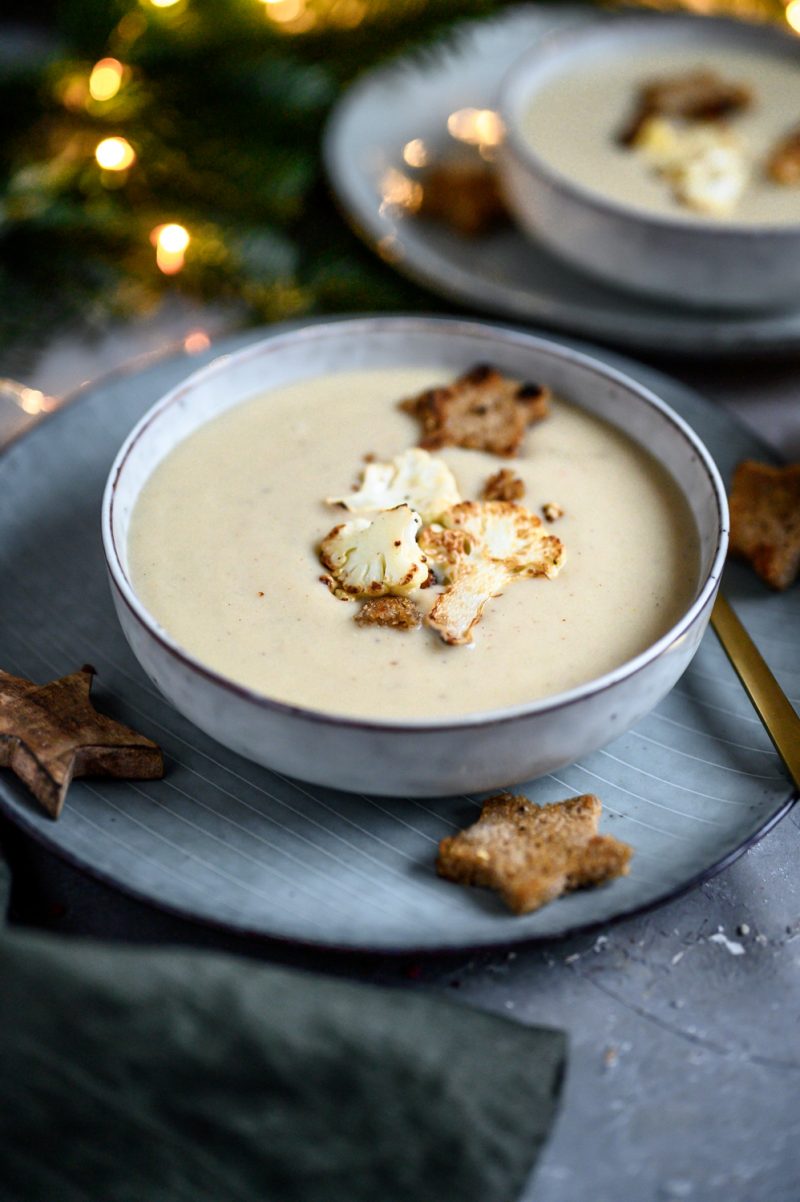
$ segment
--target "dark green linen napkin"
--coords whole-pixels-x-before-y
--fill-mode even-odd
[[[270,967],[220,954],[174,949],[142,949],[5,928],[0,935],[0,1199],[4,1202],[441,1202],[515,1202],[553,1122],[566,1053],[563,1032],[531,1027],[420,993],[361,985]]]

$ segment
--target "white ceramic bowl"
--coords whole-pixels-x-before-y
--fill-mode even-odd
[[[800,293],[800,225],[757,225],[684,213],[673,217],[603,195],[601,181],[595,191],[561,173],[536,151],[535,139],[523,133],[524,119],[537,92],[549,83],[613,61],[620,55],[634,60],[640,55],[684,50],[690,60],[702,59],[703,50],[727,49],[773,55],[800,68],[800,48],[797,39],[776,29],[722,19],[670,14],[612,17],[549,37],[517,61],[503,81],[498,107],[508,132],[497,160],[507,201],[521,228],[576,267],[617,286],[690,305],[732,309],[761,309],[796,301]],[[786,112],[787,128],[799,114]]]
[[[727,507],[724,489],[712,458],[689,427],[651,392],[590,357],[522,332],[458,320],[405,317],[378,317],[317,324],[275,336],[203,368],[160,400],[133,429],[112,466],[103,501],[102,532],[114,602],[124,633],[146,673],[174,706],[208,734],[247,757],[289,775],[353,791],[414,796],[443,795],[508,785],[552,771],[617,737],[660,701],[687,667],[706,628],[727,548]],[[338,370],[430,363],[455,374],[479,361],[492,361],[510,374],[547,383],[553,390],[617,425],[658,456],[676,480],[690,506],[700,534],[701,564],[696,597],[679,622],[642,654],[608,674],[563,694],[506,709],[447,719],[360,721],[284,704],[234,683],[195,659],[162,628],[137,595],[129,575],[127,545],[131,515],[145,480],[171,449],[209,419],[250,396],[293,381]]]

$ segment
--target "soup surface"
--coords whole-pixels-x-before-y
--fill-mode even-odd
[[[566,563],[557,578],[518,581],[488,604],[470,646],[448,646],[428,627],[410,631],[358,626],[353,619],[360,603],[338,600],[319,579],[318,542],[347,515],[323,500],[347,492],[369,452],[384,460],[417,443],[418,423],[397,408],[397,400],[449,379],[450,373],[434,367],[345,373],[301,381],[240,404],[191,434],[154,469],[134,510],[128,549],[132,581],[144,604],[175,640],[201,661],[236,682],[283,701],[343,715],[400,718],[449,716],[513,705],[565,690],[606,672],[645,649],[677,620],[697,590],[698,541],[689,509],[666,471],[622,433],[565,401],[554,399],[551,416],[528,430],[519,458],[507,461],[479,451],[450,448],[437,452],[453,470],[463,498],[478,499],[484,482],[502,466],[512,466],[527,484],[523,503],[536,513],[547,502],[559,503],[565,514],[549,527],[566,546]],[[414,594],[422,607],[430,608],[436,592],[431,588]]]
[[[715,221],[677,202],[668,184],[654,172],[641,155],[616,143],[616,137],[634,111],[639,87],[659,77],[684,74],[695,69],[710,68],[729,81],[750,86],[754,99],[750,108],[731,119],[730,126],[740,135],[753,162],[750,180],[731,214],[724,219],[735,223],[776,225],[800,223],[800,186],[782,186],[768,179],[763,166],[777,142],[800,123],[800,68],[780,57],[765,54],[703,49],[701,53],[673,50],[608,59],[604,64],[568,73],[542,87],[534,96],[524,120],[524,134],[542,159],[565,176],[614,200],[690,221]]]

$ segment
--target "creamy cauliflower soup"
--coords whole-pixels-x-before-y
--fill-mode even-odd
[[[800,68],[782,56],[757,51],[711,50],[704,48],[695,55],[683,48],[608,57],[602,66],[588,66],[564,74],[538,89],[523,119],[523,135],[543,161],[567,178],[612,200],[667,216],[696,220],[710,216],[682,203],[642,155],[619,143],[618,136],[628,122],[641,88],[656,80],[685,76],[694,72],[713,72],[724,80],[745,87],[753,96],[750,104],[724,121],[705,124],[710,137],[716,128],[741,146],[746,180],[734,203],[716,213],[720,218],[750,225],[783,225],[800,223],[800,186],[775,183],[768,175],[767,163],[776,145],[800,125]]]
[[[321,578],[320,546],[333,527],[354,516],[324,500],[349,493],[370,456],[387,461],[419,443],[419,425],[397,402],[452,377],[450,372],[433,367],[349,372],[305,380],[241,403],[187,437],[153,471],[134,510],[128,547],[131,577],[138,595],[163,628],[194,657],[233,681],[281,701],[341,715],[396,719],[454,716],[522,703],[571,688],[607,672],[646,649],[678,620],[697,591],[699,555],[694,521],[677,487],[661,465],[618,430],[557,396],[548,417],[527,428],[519,455],[512,459],[451,446],[434,452],[450,469],[461,498],[478,499],[487,480],[503,467],[511,468],[526,486],[521,504],[540,516],[545,505],[558,519],[544,524],[563,544],[566,559],[555,578],[520,579],[488,602],[469,645],[448,645],[427,625],[408,630],[359,625],[354,619],[362,602],[340,599]],[[424,616],[443,589],[435,584],[409,594]]]

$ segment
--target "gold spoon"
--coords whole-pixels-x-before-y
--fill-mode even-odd
[[[711,617],[711,624],[718,638],[796,787],[800,790],[800,718],[737,616],[722,594],[718,594]]]

